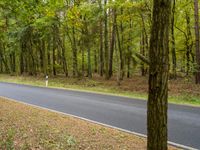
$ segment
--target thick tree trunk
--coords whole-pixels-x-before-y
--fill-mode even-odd
[[[194,0],[194,6],[195,22],[195,29],[196,45],[196,60],[197,66],[196,70],[197,68],[196,75],[196,84],[200,84],[200,44],[199,37],[200,39],[199,32],[199,19],[198,4],[198,0]]]
[[[171,0],[154,0],[153,5],[153,15],[150,42],[150,49],[149,54],[150,58],[149,79],[149,93],[148,102],[147,121],[148,139],[147,146],[148,150],[167,150],[167,108],[168,102],[167,104],[168,94],[168,86],[169,64],[169,28],[170,24],[171,6]]]

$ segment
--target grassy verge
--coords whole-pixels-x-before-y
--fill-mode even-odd
[[[132,98],[138,98],[143,100],[147,99],[147,83],[146,79],[137,77],[133,80],[124,80],[121,85],[122,86],[117,86],[116,82],[112,80],[108,81],[103,80],[98,78],[90,79],[90,80],[86,78],[82,79],[73,78],[55,77],[54,77],[49,79],[49,87],[56,88],[60,88],[74,90],[78,90],[88,92],[92,92],[112,95],[129,97]],[[181,81],[172,81],[170,82],[169,101],[170,103],[196,106],[200,106],[200,86],[185,82]],[[45,86],[45,81],[44,77],[17,76],[1,75],[0,76],[0,82],[10,82],[14,83],[31,85],[38,86]]]
[[[130,134],[113,129],[105,127],[78,119],[71,117],[59,114],[45,110],[10,101],[2,98],[0,98],[0,149],[11,149],[21,150],[38,149],[59,150],[70,149],[74,150],[89,149],[95,149],[101,150],[105,149],[109,150],[113,149],[113,150],[146,149],[146,140],[147,139]],[[169,149],[177,149],[170,146]]]

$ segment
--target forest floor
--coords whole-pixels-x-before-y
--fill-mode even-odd
[[[79,90],[89,92],[93,92],[107,94],[122,96],[130,97],[132,98],[147,99],[148,89],[148,81],[147,77],[142,77],[138,75],[136,75],[129,79],[127,79],[127,78],[122,81],[120,85],[117,84],[116,78],[113,78],[109,80],[105,80],[104,78],[97,76],[93,76],[93,78],[92,79],[84,78],[66,78],[62,76],[52,77],[49,78],[49,87],[57,88],[61,88],[75,90]],[[200,85],[195,85],[192,81],[184,79],[185,78],[179,78],[176,80],[170,80],[169,83],[169,102],[171,103],[191,105],[200,106]],[[0,75],[0,81],[6,82],[10,82],[22,84],[27,84],[37,86],[45,86],[45,77],[43,76],[16,76],[4,75]]]
[[[0,149],[7,149],[26,150],[30,149],[35,150],[35,149],[40,150],[46,149],[50,150],[54,150],[58,149],[61,150],[67,149],[71,150],[82,149],[99,149],[97,150],[106,149],[110,150],[113,149],[117,150],[140,149],[146,149],[146,139],[138,136],[113,129],[92,123],[79,119],[38,108],[0,98]],[[169,146],[169,150],[174,150],[178,148],[176,148]]]

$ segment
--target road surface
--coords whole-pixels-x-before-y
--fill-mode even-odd
[[[128,98],[113,96],[83,92],[74,91],[58,89],[54,89],[37,87],[22,85],[7,83],[0,83],[0,96],[2,96],[14,99],[23,102],[54,110],[65,113],[70,114],[88,119],[116,127],[130,131],[132,131],[143,134],[146,134],[146,101]],[[200,149],[200,108],[196,107],[184,106],[169,104],[169,141],[188,146],[198,149]]]

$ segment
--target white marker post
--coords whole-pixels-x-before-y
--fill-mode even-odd
[[[48,75],[46,75],[46,87],[48,87]]]

